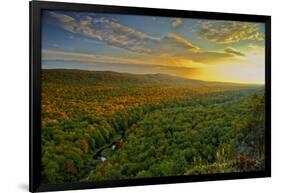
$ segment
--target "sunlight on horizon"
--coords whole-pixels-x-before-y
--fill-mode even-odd
[[[93,17],[87,13],[80,13],[79,18],[75,12],[52,11],[44,11],[43,17],[42,44],[42,58],[43,68],[71,68],[89,70],[125,72],[135,74],[145,74],[158,73],[187,78],[208,81],[247,83],[264,84],[265,64],[265,57],[264,24],[251,22],[204,20],[199,19],[177,18],[177,24],[172,22],[171,17],[162,17],[159,23],[160,17],[140,16],[130,16],[114,14],[97,14]]]

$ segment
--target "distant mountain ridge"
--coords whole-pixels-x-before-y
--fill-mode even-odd
[[[130,86],[176,86],[199,87],[223,87],[227,86],[240,87],[259,87],[262,85],[241,84],[235,83],[213,82],[184,78],[169,75],[165,74],[136,74],[124,73],[109,71],[93,71],[70,69],[42,69],[42,78],[43,82],[53,83],[60,84],[68,84],[86,86],[103,85],[107,85]]]

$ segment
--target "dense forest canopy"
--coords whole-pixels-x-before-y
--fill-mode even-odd
[[[126,179],[159,176],[167,176],[250,171],[264,170],[264,130],[264,85],[211,82],[180,78],[163,74],[153,74],[139,75],[113,72],[109,71],[91,71],[58,69],[56,70],[42,70],[42,178],[44,183],[55,183],[117,179]]]
[[[55,10],[43,10],[42,17],[41,65],[42,69],[42,112],[41,116],[42,146],[42,183],[56,183],[126,179],[165,176],[209,174],[264,170],[265,132],[264,115],[265,49],[265,23],[217,20],[197,18],[182,18],[86,12]]]

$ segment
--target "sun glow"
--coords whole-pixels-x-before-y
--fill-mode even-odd
[[[208,81],[232,82],[241,83],[262,84],[264,84],[265,80],[264,75],[264,69],[261,67],[256,67],[241,65],[215,65],[217,66],[213,66],[200,69],[197,74],[193,75],[193,78]]]

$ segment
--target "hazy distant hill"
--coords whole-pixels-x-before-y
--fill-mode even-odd
[[[251,85],[231,83],[215,82],[210,82],[198,80],[177,77],[164,74],[147,74],[143,75],[137,74],[122,73],[109,71],[94,71],[62,69],[45,69],[41,71],[43,72],[42,77],[43,82],[53,83],[57,84],[61,84],[85,86],[103,85],[120,86],[176,86],[199,87],[258,87],[262,85]]]

